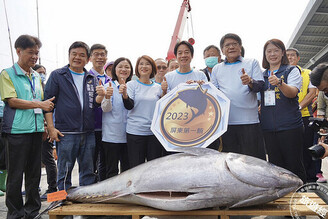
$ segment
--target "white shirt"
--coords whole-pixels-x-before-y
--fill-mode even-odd
[[[118,89],[119,84],[116,80],[112,82],[113,92],[113,96],[109,99],[104,98],[101,104],[103,110],[102,119],[102,130],[104,130],[102,133],[102,141],[106,142],[115,143],[126,143],[126,130],[127,116],[128,110],[126,110],[123,103],[122,96],[119,92],[119,87]],[[106,90],[109,85],[109,82],[103,86]]]
[[[82,72],[84,73],[77,73],[73,71],[70,69],[71,74],[73,78],[74,83],[76,87],[79,97],[79,99],[81,104],[81,108],[83,111],[83,102],[84,104],[83,95],[83,86],[84,74],[86,73]]]
[[[181,83],[184,83],[188,81],[189,80],[193,80],[197,81],[202,80],[206,82],[208,82],[206,75],[202,72],[194,69],[189,72],[185,73],[182,73],[177,70],[172,71],[166,74],[165,76],[168,86],[168,92],[174,88]]]
[[[246,73],[250,76],[255,80],[259,80],[264,81],[262,71],[259,64],[257,60],[253,59],[247,59],[241,58],[240,60],[234,63],[227,63],[223,62],[218,64],[213,68],[211,76],[211,82],[230,99],[229,125],[239,125],[254,124],[259,123],[258,111],[257,98],[257,94],[250,89],[247,85],[243,85],[240,78],[242,74],[242,68],[244,68]]]
[[[154,135],[150,129],[151,124],[156,104],[157,100],[160,99],[162,91],[160,85],[156,83],[152,82],[152,84],[144,84],[138,80],[134,80],[127,83],[127,91],[128,95],[134,102],[134,108],[129,111],[127,117],[127,125],[126,132],[130,134],[146,136],[147,135]]]

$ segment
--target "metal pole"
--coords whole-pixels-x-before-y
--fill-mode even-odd
[[[10,50],[11,52],[12,62],[14,65],[14,59],[12,46],[11,39],[10,29],[8,19],[7,13],[5,0],[3,0],[5,12],[7,25],[8,32],[9,38]]]
[[[37,27],[38,37],[40,40],[40,36],[39,23],[39,13],[38,4],[38,0],[36,0],[36,4],[37,14]],[[39,51],[39,63],[41,66],[41,55]]]

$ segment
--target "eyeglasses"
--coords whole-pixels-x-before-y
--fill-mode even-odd
[[[226,48],[230,48],[231,45],[234,49],[235,48],[240,44],[236,43],[227,43],[229,44],[225,44],[224,47]]]
[[[168,69],[167,68],[166,66],[157,66],[158,71],[159,70],[163,69],[164,70]]]
[[[96,53],[98,52],[92,54],[92,56],[98,57],[99,56],[103,58],[107,56],[107,54],[105,53]]]

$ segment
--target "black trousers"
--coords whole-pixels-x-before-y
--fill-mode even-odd
[[[49,142],[49,139],[46,139],[46,140],[42,142],[42,162],[45,166],[47,175],[48,191],[49,193],[57,191],[57,167],[54,156],[53,155],[53,144]]]
[[[5,141],[7,160],[7,169],[8,173],[7,177],[6,196],[6,205],[8,209],[7,218],[34,218],[39,212],[41,205],[40,197],[38,189],[41,176],[41,155],[42,133],[32,133],[30,134],[6,134]],[[26,194],[25,199],[25,203],[23,206],[23,200],[21,191],[23,178],[23,173],[25,173],[25,188]]]
[[[106,162],[106,179],[112,177],[119,174],[119,170],[118,166],[120,162],[120,168],[121,172],[123,172],[129,169],[129,165],[127,148],[127,144],[125,143],[117,143],[103,142],[103,147],[104,155]]]
[[[221,141],[220,142],[220,138],[217,139],[210,144],[207,148],[213,149],[217,151],[219,150]]]
[[[259,123],[255,124],[239,125],[228,125],[227,131],[222,136],[222,141],[223,147],[222,152],[232,152],[236,153],[243,154],[259,158],[265,160],[265,150],[262,132],[261,128]]]
[[[310,151],[307,149],[313,145],[314,137],[314,132],[312,128],[308,127],[309,123],[309,117],[303,117],[304,130],[303,139],[303,162],[306,173],[307,178],[307,182],[316,182],[317,178],[316,179],[317,169],[316,171],[317,162],[313,160]]]
[[[266,149],[269,157],[269,161],[274,164],[290,171],[297,175],[305,184],[306,180],[306,176],[305,169],[303,163],[303,127],[287,130],[275,132],[263,132],[265,143]]]
[[[162,151],[163,151],[161,143],[159,142],[155,136],[155,135],[144,136],[138,135],[134,135],[127,133],[127,145],[129,162],[130,168],[132,168],[136,166],[145,162],[145,160],[149,161],[158,158],[162,156]]]
[[[320,173],[322,174],[323,172],[321,170],[322,165],[322,161],[323,160],[319,159],[314,161],[315,163],[316,174]],[[314,136],[313,145],[318,144],[319,135],[318,133],[314,133]]]
[[[94,162],[94,170],[98,172],[97,173],[96,181],[101,181],[105,179],[106,179],[106,160],[104,156],[103,144],[102,139],[102,131],[95,131],[95,138],[96,144]]]

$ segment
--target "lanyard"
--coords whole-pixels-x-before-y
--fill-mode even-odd
[[[31,73],[32,75],[32,82],[29,77],[29,76],[26,75],[30,84],[32,92],[33,98],[34,99],[36,99],[35,86],[35,75],[34,77],[33,73]],[[13,66],[14,72],[15,70],[16,75],[18,75],[17,71],[15,67],[16,66]]]
[[[268,72],[268,77],[271,75],[271,71],[269,69]],[[272,71],[273,74],[277,73],[278,71],[279,70],[276,70]]]
[[[36,98],[35,87],[35,77],[32,73],[32,82],[28,76],[28,80],[29,80],[32,90],[32,94],[34,99]]]
[[[98,80],[100,80],[102,85],[106,84],[110,81],[112,80],[107,76],[105,74],[103,75],[97,75]],[[104,78],[104,82],[103,84],[102,78]]]
[[[98,80],[98,82],[99,80],[104,87],[104,84],[102,80],[103,77],[106,84],[106,79],[105,75],[97,75]]]
[[[120,87],[120,85],[118,81],[116,80],[111,82],[119,89]],[[117,84],[118,84],[118,85],[117,86]]]

